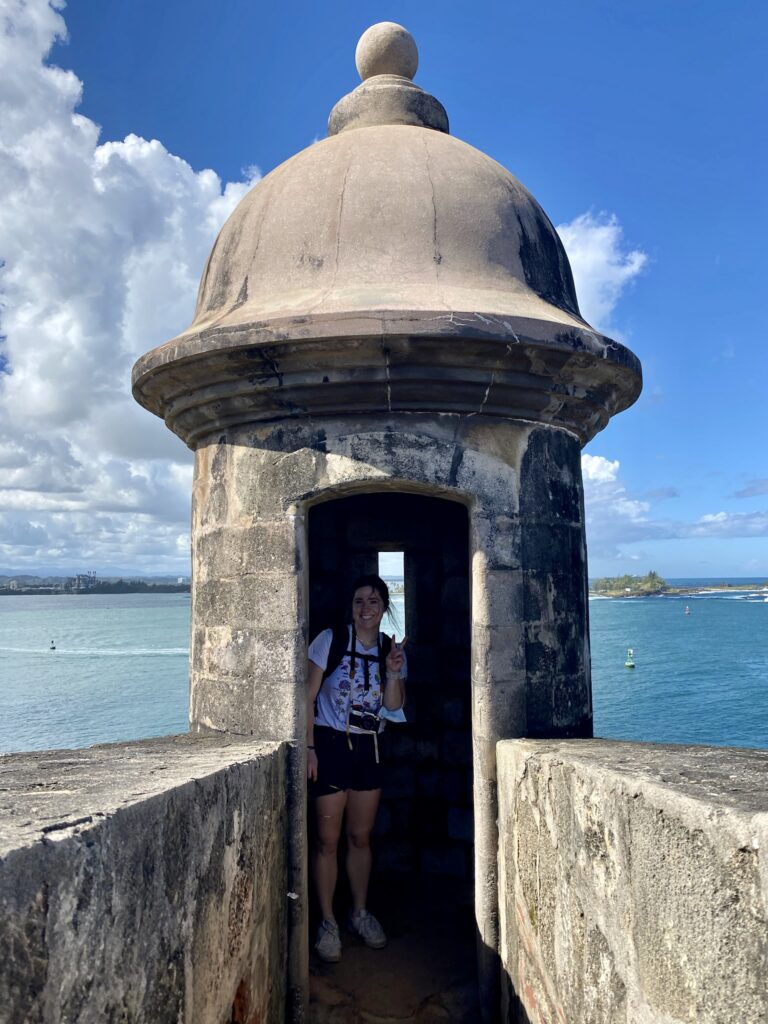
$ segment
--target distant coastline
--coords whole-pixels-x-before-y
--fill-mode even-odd
[[[131,594],[190,593],[191,587],[189,580],[178,579],[174,582],[169,578],[145,579],[114,577],[99,579],[91,574],[87,576],[71,577],[38,577],[22,575],[12,577],[0,576],[0,596],[47,596],[93,594]]]
[[[0,596],[48,596],[84,594],[138,594],[191,593],[190,581],[176,582],[162,578],[158,580],[114,578],[95,580],[86,587],[70,585],[69,578],[42,578],[29,576],[12,578],[0,576]],[[667,582],[654,572],[645,576],[604,578],[589,582],[589,595],[598,597],[624,599],[632,597],[665,596],[685,596],[704,593],[733,592],[750,589],[768,592],[768,579],[761,577],[717,581],[710,578],[679,585]],[[402,595],[405,589],[402,577],[388,579],[390,594]]]
[[[712,578],[688,582],[682,585],[668,583],[654,571],[644,576],[626,576],[598,579],[589,583],[589,595],[607,598],[636,598],[652,596],[687,596],[704,593],[737,592],[745,590],[759,590],[768,592],[768,579],[761,577],[746,578],[738,580],[718,581]]]

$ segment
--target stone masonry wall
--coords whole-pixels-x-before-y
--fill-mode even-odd
[[[0,759],[0,1016],[1,1024],[172,1024],[283,1024],[286,999],[286,941],[285,746],[272,743],[235,742],[222,737],[180,736],[82,749],[8,755]]]
[[[768,1020],[768,751],[596,741],[552,741],[512,740],[498,744],[500,819],[500,896],[502,955],[506,976],[505,1021],[570,1024],[755,1024]]]

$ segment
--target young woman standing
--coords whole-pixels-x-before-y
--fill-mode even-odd
[[[383,773],[378,740],[379,730],[388,713],[400,711],[405,701],[406,658],[404,653],[405,639],[399,644],[380,633],[379,627],[390,602],[388,588],[377,575],[363,576],[354,584],[350,625],[339,633],[329,629],[319,634],[309,646],[307,730],[308,772],[315,809],[317,844],[314,863],[314,881],[323,918],[314,948],[325,962],[337,962],[341,955],[341,939],[332,904],[337,882],[337,849],[345,814],[348,847],[346,865],[353,901],[349,927],[371,948],[383,948],[387,939],[379,922],[366,907],[371,867],[370,838],[379,805]]]

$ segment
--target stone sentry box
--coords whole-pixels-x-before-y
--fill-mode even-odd
[[[467,709],[459,723],[471,723],[475,896],[482,1002],[488,1020],[498,1012],[497,804],[495,742],[508,737],[585,737],[592,734],[580,449],[610,418],[636,400],[642,383],[639,362],[626,348],[594,331],[580,316],[568,261],[556,232],[535,200],[512,175],[488,157],[448,134],[448,117],[440,103],[412,82],[418,56],[411,36],[400,27],[385,22],[365,32],[355,54],[363,83],[336,105],[329,119],[329,136],[272,171],[244,198],[219,234],[203,275],[194,322],[187,331],[139,359],[133,371],[134,395],[195,450],[190,721],[194,730],[214,730],[294,743],[288,784],[292,888],[301,897],[291,904],[289,974],[293,1020],[302,1019],[307,977],[304,729],[307,631],[320,599],[310,600],[309,573],[317,543],[311,532],[350,516],[354,500],[391,509],[387,535],[368,539],[407,549],[417,503],[431,501],[437,522],[464,522],[470,595],[462,628],[471,640],[471,661],[462,662]],[[339,542],[339,574],[350,573],[361,553]],[[421,623],[412,637],[416,653],[435,639]]]

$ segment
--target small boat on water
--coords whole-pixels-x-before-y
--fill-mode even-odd
[[[630,669],[635,669],[634,652],[632,647],[627,649],[627,655],[625,663],[625,668]]]
[[[691,614],[690,609],[690,607],[686,605],[684,614],[687,616]]]

